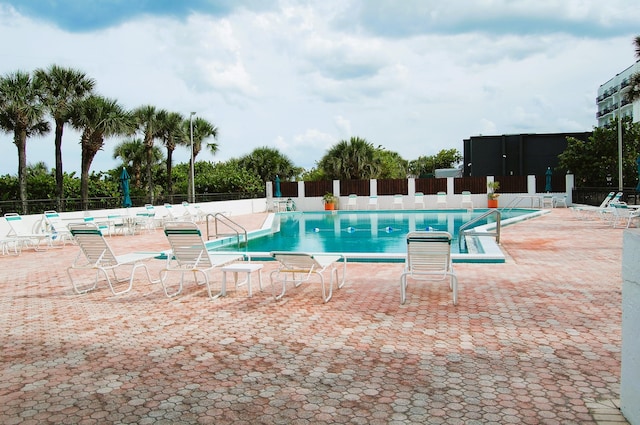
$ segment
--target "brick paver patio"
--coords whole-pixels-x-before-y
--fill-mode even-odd
[[[159,284],[147,284],[141,271],[130,293],[114,298],[105,284],[85,295],[75,294],[65,272],[79,249],[73,246],[0,258],[0,423],[5,424],[201,423],[292,424],[343,423],[366,424],[442,423],[447,424],[595,424],[598,418],[591,406],[613,404],[619,397],[621,332],[621,262],[622,230],[609,228],[602,222],[576,220],[567,209],[556,209],[546,216],[503,228],[502,248],[507,256],[506,264],[457,264],[460,303],[453,307],[446,283],[410,284],[406,305],[399,305],[401,264],[348,264],[347,283],[324,305],[317,284],[290,289],[282,301],[274,302],[267,277],[275,264],[264,263],[265,290],[248,299],[246,289],[229,287],[227,297],[210,301],[204,287],[187,283],[183,294],[168,300]],[[117,253],[169,249],[162,231],[134,236],[115,236],[107,239]],[[236,217],[249,228],[259,228],[266,214]],[[156,275],[164,262],[153,260],[149,266]]]

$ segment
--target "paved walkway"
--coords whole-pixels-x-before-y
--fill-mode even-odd
[[[290,289],[282,301],[274,302],[270,287],[248,299],[245,287],[230,290],[227,297],[210,302],[203,287],[187,283],[182,295],[168,300],[159,284],[146,283],[141,272],[130,294],[114,298],[104,284],[88,295],[75,295],[64,271],[79,249],[73,246],[41,252],[25,251],[18,257],[0,257],[0,423],[94,424],[115,423],[315,424],[322,423],[382,424],[430,423],[439,424],[584,424],[620,420],[615,404],[619,396],[621,331],[621,256],[622,230],[609,228],[597,221],[578,221],[565,209],[557,209],[546,216],[503,228],[502,247],[507,256],[506,264],[458,264],[459,304],[453,307],[446,283],[410,285],[406,305],[399,305],[399,280],[402,264],[349,264],[346,284],[327,305],[321,301],[319,284]],[[137,236],[114,236],[108,240],[118,255],[136,250],[165,250],[169,246],[161,231]],[[252,229],[260,226],[265,214],[237,218]],[[266,263],[263,273],[266,282],[274,264]],[[150,265],[155,274],[163,263],[153,260]]]

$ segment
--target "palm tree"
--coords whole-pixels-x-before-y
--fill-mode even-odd
[[[356,137],[351,137],[349,141],[342,140],[332,147],[329,151],[319,162],[319,166],[330,179],[339,179],[343,180],[354,179],[368,179],[375,178],[380,168],[380,160],[373,145],[362,138]]]
[[[199,117],[193,120],[193,139],[194,153],[193,151],[194,160],[202,150],[205,139],[211,137],[215,140],[217,140],[218,134],[218,128],[208,121]],[[217,153],[218,149],[217,143],[206,142],[205,147],[213,154]],[[183,125],[189,130],[190,123],[187,119]]]
[[[627,92],[627,97],[628,101],[633,102],[640,99],[640,72],[631,75],[629,82],[629,89]],[[635,49],[635,54],[638,59],[640,59],[640,36],[638,36],[634,39]]]
[[[55,122],[55,165],[56,187],[56,197],[58,209],[62,209],[62,200],[64,196],[62,150],[62,139],[64,126],[70,119],[70,113],[73,103],[88,96],[93,90],[95,86],[95,80],[87,77],[83,72],[68,68],[52,65],[48,70],[38,69],[34,72],[34,78],[42,84],[44,92],[43,102]]]
[[[142,177],[142,168],[145,161],[146,154],[144,145],[141,139],[135,139],[131,140],[126,140],[115,146],[113,154],[113,159],[121,159],[124,166],[128,167],[131,172],[132,180],[136,187],[141,187]]]
[[[205,139],[211,137],[217,140],[218,132],[218,128],[203,118],[198,117],[194,120],[185,120],[182,127],[185,129],[185,133],[189,135],[187,143],[191,144],[191,135],[193,139],[193,163],[189,166],[194,167],[196,157],[202,149],[202,145]],[[214,155],[217,151],[219,146],[215,143],[211,143],[207,142],[206,145],[209,151]],[[190,172],[189,179],[189,188],[194,187],[192,180],[193,172]],[[194,198],[191,202],[195,202]]]
[[[160,129],[159,133],[164,145],[167,149],[166,168],[166,189],[172,203],[173,201],[172,160],[172,155],[177,145],[184,144],[189,140],[189,136],[184,130],[184,118],[181,114],[174,112],[170,112],[162,110],[158,114],[159,127]]]
[[[276,149],[264,147],[254,149],[250,154],[244,156],[239,159],[239,165],[243,168],[253,172],[260,177],[263,182],[270,181],[275,181],[276,176],[284,180],[288,180],[297,175],[300,171],[289,158],[281,153]]]
[[[27,138],[33,135],[40,135],[48,133],[50,129],[49,123],[44,120],[45,108],[41,101],[42,89],[38,81],[31,78],[30,73],[18,71],[6,75],[0,78],[0,129],[8,133],[13,132],[14,136],[14,143],[18,150],[18,176],[20,197],[24,214],[28,213],[27,192],[27,175],[26,144]]]
[[[155,139],[160,137],[160,123],[158,119],[158,112],[154,106],[150,105],[146,105],[138,108],[132,112],[137,126],[137,129],[142,131],[143,135],[143,141],[145,148],[147,164],[151,164],[153,161],[153,156],[152,152]],[[147,167],[147,181],[149,197],[149,203],[153,204],[154,197],[153,176],[151,167]]]
[[[117,135],[130,134],[135,127],[132,115],[114,100],[95,95],[92,95],[75,104],[71,116],[71,124],[77,129],[82,131],[81,140],[81,200],[83,209],[88,209],[88,182],[90,166],[97,152],[103,148],[105,138]]]

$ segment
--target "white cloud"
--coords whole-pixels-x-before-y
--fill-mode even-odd
[[[98,31],[67,32],[45,21],[22,16],[0,3],[0,38],[7,41],[1,48],[0,74],[49,66],[54,63],[79,69],[96,79],[100,94],[116,99],[130,109],[148,103],[186,115],[192,110],[220,127],[219,152],[215,157],[203,151],[198,159],[220,161],[244,155],[261,146],[277,147],[299,166],[312,167],[330,147],[342,139],[357,136],[396,152],[409,160],[445,149],[462,149],[462,140],[473,135],[531,132],[589,131],[595,124],[596,88],[635,61],[632,40],[636,36],[640,10],[632,0],[592,1],[486,0],[464,4],[431,0],[329,0],[325,2],[280,1],[277,8],[257,9],[252,4],[218,15],[195,11],[179,18],[144,15]],[[53,167],[53,135],[28,142],[28,162],[44,161]],[[65,170],[79,170],[79,135],[68,128],[64,140]],[[0,174],[17,172],[17,160],[10,134],[0,134],[0,145],[8,154],[0,158]],[[115,167],[111,150],[120,140],[112,138],[94,160],[93,171]],[[175,162],[187,161],[189,152],[181,147],[176,151]]]
[[[334,117],[335,126],[338,128],[339,133],[343,138],[347,138],[351,136],[352,132],[351,127],[351,123],[349,120],[342,116],[339,115]]]

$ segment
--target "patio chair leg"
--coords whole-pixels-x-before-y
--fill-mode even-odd
[[[402,306],[405,302],[406,300],[406,287],[407,285],[406,274],[403,273],[401,276],[400,288],[401,292],[401,304]]]
[[[81,294],[83,294],[89,292],[93,290],[97,287],[97,275],[94,281],[94,282],[93,286],[87,288],[81,289],[80,289],[76,283],[76,281],[72,278],[71,271],[70,273],[71,268],[67,268],[67,274],[69,278],[76,293]]]
[[[329,286],[329,293],[327,297],[325,287],[324,281],[324,277],[319,272],[318,274],[320,277],[322,287],[322,291],[323,299],[325,303],[329,301],[332,297],[333,283],[333,277],[332,275],[330,281]]]
[[[282,290],[280,294],[278,295],[275,294],[275,288],[273,276],[274,274],[278,274],[278,270],[271,271],[270,278],[272,289],[272,293],[274,297],[275,301],[280,299],[285,295],[286,289],[286,277],[282,282]]]
[[[168,290],[168,288],[166,282],[168,275],[169,274],[167,270],[161,270],[160,275],[160,281],[163,287],[166,296],[170,298],[175,296],[181,293],[183,285],[184,273],[185,272],[181,272],[180,283],[178,287],[177,291],[173,292],[170,294]],[[164,277],[163,275],[164,272]]]

